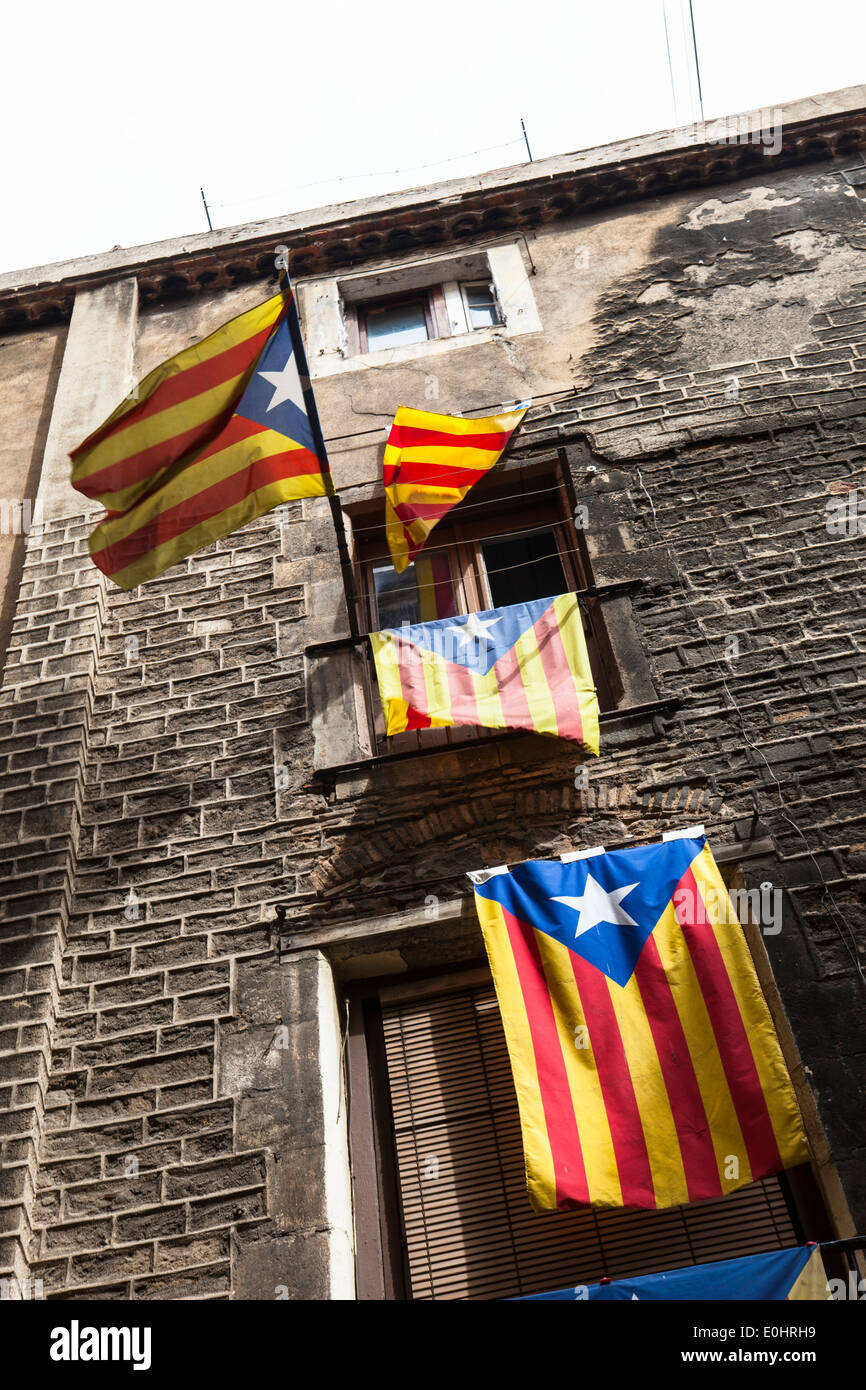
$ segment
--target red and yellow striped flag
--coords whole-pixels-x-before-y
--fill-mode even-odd
[[[386,534],[395,570],[402,573],[422,548],[437,522],[465,497],[470,488],[495,465],[525,413],[526,407],[484,418],[467,419],[424,412],[400,406],[396,412],[384,453],[384,480],[386,496]]]
[[[92,561],[122,589],[129,589],[163,572],[180,560],[284,502],[328,493],[328,465],[310,391],[292,292],[288,289],[227,323],[205,339],[158,366],[89,438],[72,452],[72,484],[79,491],[102,502],[108,513],[89,537]]]
[[[537,1211],[585,1207],[661,1208],[716,1197],[809,1159],[808,1148],[792,1084],[744,935],[710,850],[702,837],[606,853],[600,850],[574,862],[536,861],[474,875],[476,904],[497,993],[519,1103],[529,1195]]]

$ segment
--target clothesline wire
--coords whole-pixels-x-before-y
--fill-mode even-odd
[[[560,491],[557,483],[540,488],[503,494],[481,501],[459,503],[459,518],[474,510],[487,509],[493,506],[499,507],[503,503],[538,496],[542,494]],[[382,522],[366,526],[351,526],[352,539],[366,533],[383,531]],[[441,545],[426,546],[427,551],[446,549],[447,545],[443,541]],[[488,540],[492,538],[485,536],[478,539]],[[384,500],[384,496],[379,500]]]
[[[212,210],[234,207],[257,201],[283,197],[315,187],[338,184],[367,178],[393,176],[422,171],[497,150],[509,148],[523,143],[522,136],[514,139],[424,164],[393,169],[366,172],[320,179],[285,189],[222,202],[209,204]]]
[[[583,554],[579,547],[557,549],[556,555],[543,556],[505,566],[489,567],[485,566],[486,575],[501,574],[535,564],[541,564],[551,559],[573,554]],[[399,586],[390,591],[390,596],[401,592],[441,587],[445,581],[416,581],[411,585]],[[518,533],[510,532],[500,533],[500,537],[484,537],[485,540],[506,537],[514,538],[516,533],[519,537],[550,529],[546,527],[537,527],[532,530]],[[391,561],[390,553],[366,561],[375,564],[379,559]]]
[[[504,403],[498,402],[488,405],[472,407],[472,413],[465,412],[456,418],[467,420],[478,418],[484,418],[485,414],[504,413],[515,408],[519,402],[514,401]],[[382,435],[387,426],[383,424],[372,428],[324,438],[326,445],[371,435]],[[541,402],[568,398],[579,395],[577,387],[570,387],[532,397],[528,409]],[[383,420],[387,418],[387,412],[381,412]],[[482,412],[476,418],[475,412]]]

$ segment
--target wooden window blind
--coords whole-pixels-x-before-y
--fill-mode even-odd
[[[774,1177],[718,1200],[655,1212],[571,1212],[536,1215],[525,1191],[519,1118],[502,1027],[492,985],[482,984],[429,997],[382,1002],[382,1016],[410,1297],[423,1300],[493,1299],[546,1291],[594,1281],[603,1276],[624,1277],[797,1245],[797,1239],[780,1182]]]

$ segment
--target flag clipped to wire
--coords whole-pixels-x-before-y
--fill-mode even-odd
[[[601,849],[571,862],[539,860],[474,875],[476,906],[495,984],[519,1104],[529,1196],[537,1211],[577,1208],[661,1208],[717,1197],[809,1159],[808,1148],[795,1094],[747,943],[708,845],[703,835],[606,853]]]
[[[598,701],[590,668],[577,594],[571,593],[425,623],[411,624],[370,634],[387,735],[414,729],[467,725],[532,731],[572,740],[596,755],[599,750]]]
[[[94,433],[72,452],[72,485],[80,492],[103,503],[108,513],[88,538],[92,560],[120,589],[130,589],[164,572],[179,561],[287,501],[332,493],[327,456],[309,382],[294,297],[284,272],[280,293],[220,327],[213,334],[158,366]]]
[[[526,404],[515,409],[484,418],[467,419],[399,407],[389,433],[384,456],[384,481],[386,497],[386,534],[394,568],[401,574],[420,551],[436,525],[497,462],[527,410]]]

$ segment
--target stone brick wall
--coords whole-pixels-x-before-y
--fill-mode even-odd
[[[346,632],[332,525],[320,502],[283,507],[128,596],[108,589],[87,558],[85,518],[58,519],[30,536],[2,695],[2,857],[10,878],[0,919],[0,1269],[42,1279],[49,1295],[99,1298],[333,1296],[351,1287],[348,1200],[328,1166],[327,1144],[344,1145],[345,1107],[339,1095],[340,1025],[327,956],[311,947],[281,960],[272,926],[275,904],[285,905],[295,944],[332,927],[462,896],[467,869],[627,838],[650,840],[672,826],[703,821],[716,845],[771,835],[779,853],[758,870],[786,891],[785,925],[765,944],[849,1203],[862,1231],[866,1217],[861,1101],[866,1033],[862,979],[864,928],[863,602],[858,581],[865,536],[828,534],[825,506],[864,485],[863,393],[866,297],[856,284],[821,311],[811,339],[787,355],[657,375],[645,370],[598,380],[528,417],[517,448],[567,444],[577,496],[589,505],[588,539],[597,581],[639,577],[632,613],[660,695],[680,698],[675,712],[608,722],[585,790],[574,786],[575,751],[550,739],[515,737],[317,781],[305,688],[304,647]],[[430,926],[424,946],[429,965],[453,960],[451,938]]]

